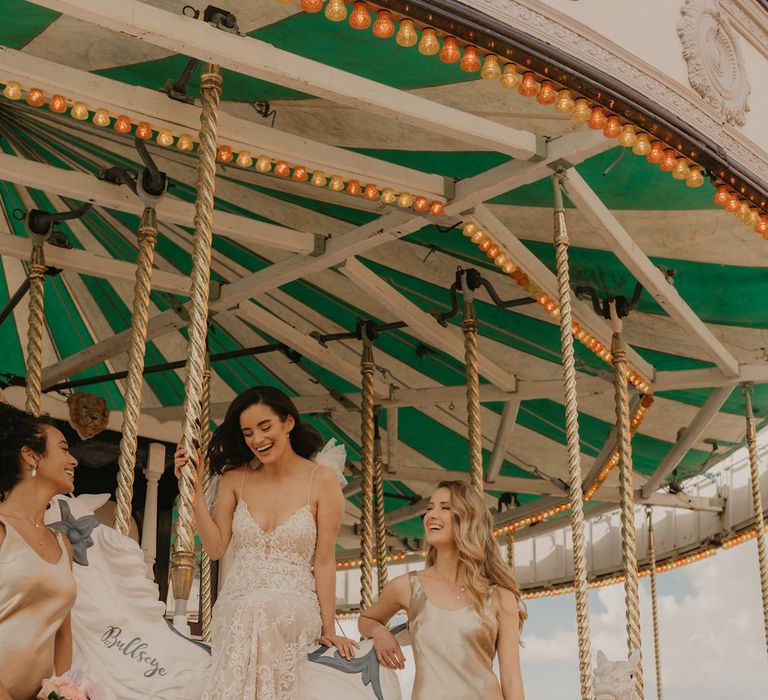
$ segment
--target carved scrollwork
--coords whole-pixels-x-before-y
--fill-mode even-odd
[[[745,115],[749,108],[748,101],[751,89],[747,77],[737,34],[721,11],[718,0],[686,0],[677,29],[683,48],[683,56],[687,64],[690,86],[708,103],[717,109],[722,119],[729,124],[740,126],[745,125]]]

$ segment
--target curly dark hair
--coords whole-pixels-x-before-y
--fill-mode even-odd
[[[230,404],[225,417],[212,436],[208,453],[211,474],[222,473],[227,470],[240,467],[253,459],[254,455],[246,443],[241,431],[239,419],[242,412],[252,405],[263,404],[267,406],[284,421],[291,415],[295,424],[289,435],[291,447],[300,456],[309,458],[319,450],[323,443],[323,439],[319,432],[310,424],[302,422],[298,410],[290,398],[281,390],[271,386],[256,386],[242,392]]]
[[[46,450],[46,437],[43,426],[51,424],[49,420],[43,417],[37,417],[25,411],[16,408],[12,405],[0,402],[0,501],[22,480],[22,471],[20,454],[23,447],[27,447],[39,455],[44,455]]]

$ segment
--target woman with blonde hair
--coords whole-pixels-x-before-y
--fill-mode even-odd
[[[458,481],[442,481],[431,496],[424,519],[426,547],[426,569],[397,577],[386,586],[377,603],[362,613],[359,619],[359,630],[363,636],[372,638],[380,663],[389,668],[404,669],[404,656],[387,623],[398,611],[406,609],[415,662],[415,677],[411,700],[425,700],[440,697],[456,700],[525,700],[519,658],[520,632],[526,613],[520,602],[520,592],[512,571],[503,561],[492,531],[492,518],[481,496],[468,484]],[[493,658],[498,654],[500,680],[493,671]]]

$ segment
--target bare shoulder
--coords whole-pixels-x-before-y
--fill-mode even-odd
[[[509,614],[519,614],[519,604],[518,599],[514,592],[506,588],[498,586],[495,590],[494,596],[499,612]]]
[[[392,579],[389,584],[396,593],[401,593],[405,592],[410,594],[410,573],[406,573],[398,576]]]
[[[331,468],[321,465],[317,465],[318,468],[314,471],[314,485],[315,485],[324,491],[329,491],[333,492],[340,491],[340,484],[339,479],[335,471]]]

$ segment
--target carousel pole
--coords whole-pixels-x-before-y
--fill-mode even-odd
[[[374,416],[374,483],[375,505],[375,527],[376,537],[378,590],[380,595],[388,581],[388,551],[386,525],[385,519],[383,475],[383,461],[378,416]]]
[[[654,648],[656,679],[656,688],[657,700],[662,700],[663,696],[661,662],[660,633],[658,607],[656,557],[654,532],[653,528],[652,507],[646,506],[648,537],[648,548],[650,579]]]
[[[374,462],[374,376],[375,366],[371,339],[364,325],[362,331],[363,350],[361,360],[361,462],[362,472],[361,505],[361,610],[365,610],[372,605],[373,532]]]
[[[482,458],[482,436],[480,418],[479,374],[478,357],[477,320],[474,303],[474,293],[469,286],[466,273],[461,276],[462,281],[464,302],[462,319],[464,338],[467,409],[468,437],[470,456],[470,469],[471,483],[481,496],[484,496],[483,485],[484,480]]]
[[[624,574],[625,605],[628,657],[637,651],[640,658],[635,675],[635,683],[638,700],[643,700],[643,684],[640,627],[636,532],[634,516],[633,469],[632,460],[626,349],[622,334],[622,321],[617,314],[615,301],[610,304],[611,322],[613,332],[611,352],[613,359],[616,423],[619,461],[620,500],[622,545],[622,559]]]
[[[36,416],[39,415],[42,389],[41,385],[44,314],[44,280],[46,268],[45,259],[43,248],[44,237],[32,235],[33,245],[30,258],[28,274],[29,286],[29,320],[27,346],[26,386],[26,397],[25,410]]]
[[[506,534],[507,558],[507,563],[510,569],[514,570],[515,566],[515,556],[514,545],[515,541],[514,537],[514,533],[512,530],[508,530]]]
[[[211,423],[210,400],[211,368],[210,355],[206,354],[201,393],[200,432],[200,448],[203,462],[202,483],[202,493],[207,496],[210,480],[208,453],[211,438],[210,421]],[[203,641],[207,642],[211,641],[212,599],[212,562],[207,552],[203,546],[201,554],[200,600],[201,635]]]
[[[575,594],[581,693],[582,700],[593,700],[593,685],[588,603],[588,594],[582,487],[582,474],[580,457],[577,395],[569,271],[568,250],[569,245],[562,192],[564,173],[560,171],[553,176],[554,202],[554,236],[560,309],[560,322],[566,416],[566,424],[569,477],[569,491],[573,548]]]
[[[174,625],[183,626],[186,622],[186,608],[194,576],[195,556],[194,532],[195,528],[195,484],[198,466],[197,437],[201,404],[200,399],[205,359],[209,288],[216,163],[218,116],[218,109],[222,79],[219,66],[210,63],[201,77],[200,89],[202,105],[194,223],[195,227],[189,307],[189,336],[186,368],[184,410],[181,443],[189,458],[187,465],[181,470],[179,481],[179,505],[174,546],[171,558],[171,579],[176,606],[174,618]]]
[[[763,615],[764,629],[766,647],[768,651],[768,554],[766,550],[764,517],[760,484],[758,459],[756,441],[756,435],[752,403],[752,383],[745,383],[740,387],[745,400],[746,424],[746,435],[750,466],[750,475],[757,544]]]
[[[146,206],[143,211],[138,230],[138,244],[131,326],[129,340],[127,372],[124,400],[124,417],[118,462],[115,521],[114,527],[120,534],[127,535],[130,525],[133,490],[143,378],[153,261],[157,238],[157,215],[154,207]]]

